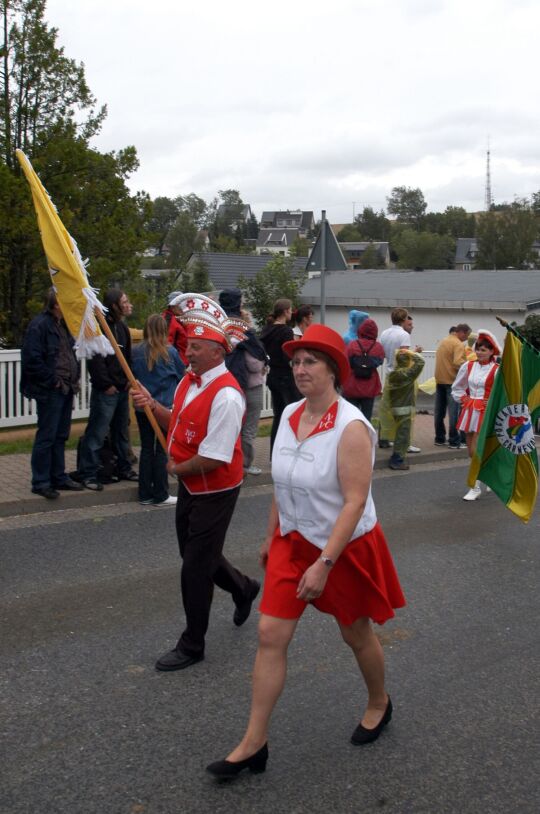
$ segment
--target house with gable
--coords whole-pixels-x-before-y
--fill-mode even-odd
[[[315,221],[313,211],[291,210],[284,211],[266,211],[262,214],[258,239],[256,245],[256,251],[257,255],[270,254],[280,254],[288,256],[291,247],[298,238],[307,239],[315,228]]]
[[[478,244],[476,238],[457,238],[456,245],[456,251],[454,263],[454,270],[459,271],[471,271],[475,264],[478,253]]]

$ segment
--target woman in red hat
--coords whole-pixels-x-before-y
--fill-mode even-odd
[[[329,327],[311,324],[301,339],[285,343],[283,349],[290,358],[295,382],[304,399],[285,407],[277,433],[272,458],[274,497],[265,541],[261,551],[261,561],[266,573],[259,626],[259,645],[254,668],[251,714],[245,736],[227,758],[207,766],[208,772],[220,779],[235,777],[241,770],[264,771],[268,755],[267,732],[271,714],[284,686],[288,648],[300,617],[309,603],[336,618],[342,637],[352,650],[368,689],[368,705],[350,740],[357,746],[375,741],[392,716],[392,705],[384,685],[384,658],[381,645],[372,628],[371,619],[380,625],[394,616],[394,609],[406,604],[394,566],[377,518],[371,492],[371,474],[375,456],[376,433],[360,411],[338,394],[340,385],[350,373],[343,339]]]
[[[498,364],[494,357],[500,355],[501,351],[498,341],[490,331],[483,329],[478,329],[478,337],[474,345],[476,360],[465,361],[459,370],[452,387],[452,398],[461,404],[461,410],[456,426],[457,430],[465,433],[469,457],[473,457],[485,410],[498,368]],[[463,497],[464,501],[475,501],[482,495],[480,480],[476,482]]]

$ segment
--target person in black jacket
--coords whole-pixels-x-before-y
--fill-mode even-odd
[[[235,376],[243,391],[246,402],[246,410],[241,435],[242,449],[244,457],[244,473],[254,475],[260,475],[262,470],[254,464],[255,448],[254,444],[263,403],[263,384],[266,372],[267,358],[265,349],[251,325],[251,315],[242,309],[242,293],[240,289],[223,289],[219,296],[219,302],[228,317],[235,317],[244,321],[247,327],[244,340],[239,342],[225,358],[225,363],[230,372]]]
[[[37,400],[37,428],[31,456],[32,492],[48,499],[59,498],[59,490],[81,490],[81,486],[70,478],[65,471],[65,445],[70,433],[73,399],[79,388],[80,366],[73,351],[74,341],[64,323],[54,288],[50,288],[47,296],[45,310],[31,321],[24,338],[21,356],[22,367],[20,389],[25,397]]]
[[[269,372],[266,383],[271,393],[273,412],[273,421],[270,439],[270,449],[272,450],[280,419],[285,406],[302,398],[296,387],[289,361],[289,357],[283,352],[282,347],[284,343],[294,339],[293,329],[288,324],[292,315],[292,302],[288,299],[284,298],[276,301],[273,312],[260,336],[261,341],[269,358]]]
[[[80,447],[78,474],[82,483],[86,488],[100,492],[103,488],[97,477],[100,460],[99,452],[108,432],[118,458],[118,474],[121,479],[137,481],[139,476],[132,468],[129,457],[129,438],[128,434],[129,414],[129,382],[116,355],[96,355],[87,362],[92,385],[89,420]],[[119,289],[109,289],[102,302],[108,310],[106,318],[113,334],[128,364],[131,365],[131,340],[128,328],[122,318],[129,311],[129,300],[126,294]]]

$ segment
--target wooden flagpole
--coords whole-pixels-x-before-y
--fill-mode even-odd
[[[139,384],[135,378],[110,328],[104,315],[97,307],[94,312],[101,328],[109,340],[113,348],[123,370],[131,385],[137,390]],[[144,408],[145,413],[157,437],[165,452],[168,453],[166,440],[158,423],[150,407],[147,404]]]

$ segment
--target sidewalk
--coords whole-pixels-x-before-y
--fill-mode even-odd
[[[102,492],[95,492],[87,490],[80,492],[62,492],[58,499],[51,501],[31,493],[30,488],[31,475],[29,454],[0,455],[0,518],[31,513],[56,511],[74,508],[137,501],[137,483],[124,481],[105,486]],[[408,455],[408,463],[412,466],[420,463],[467,459],[467,453],[465,449],[457,451],[434,445],[433,416],[429,414],[417,414],[414,427],[414,444],[422,449],[421,453]],[[269,438],[256,438],[256,449],[255,464],[263,470],[260,476],[247,476],[244,482],[248,487],[271,483],[269,456]],[[391,450],[377,449],[375,469],[386,467]],[[66,472],[76,469],[76,450],[66,450]],[[175,494],[175,480],[171,478],[171,493]]]

